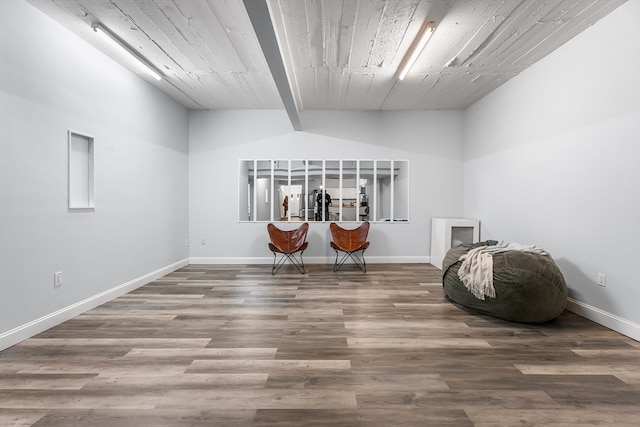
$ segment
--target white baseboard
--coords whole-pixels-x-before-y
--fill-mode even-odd
[[[245,257],[194,257],[190,258],[190,264],[199,264],[222,265],[227,264],[231,265],[242,264],[265,264],[269,265],[273,263],[273,256],[268,257],[253,257],[249,258]],[[403,263],[430,263],[430,257],[415,256],[413,257],[374,257],[367,256],[366,259],[367,264],[384,263],[384,264]],[[335,256],[327,257],[310,257],[304,256],[304,264],[323,264],[332,265],[335,261]]]
[[[185,259],[147,274],[74,304],[15,328],[0,335],[0,351],[5,349],[74,317],[100,305],[112,300],[117,297],[127,293],[189,264],[189,260]]]
[[[245,257],[191,257],[189,261],[191,265],[192,264],[222,265],[226,264],[230,265],[245,264],[251,265],[270,264],[273,262],[273,257],[269,258],[261,257],[253,257],[249,258]],[[304,258],[305,263],[307,263],[307,257]]]
[[[637,341],[640,341],[640,325],[584,303],[568,297],[567,304],[567,310],[593,321],[612,330],[629,337]]]

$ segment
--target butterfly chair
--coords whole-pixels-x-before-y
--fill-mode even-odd
[[[272,275],[275,275],[288,258],[301,274],[305,273],[304,263],[302,257],[303,252],[307,247],[309,243],[305,241],[309,226],[306,222],[296,229],[288,231],[280,229],[270,222],[267,227],[270,238],[269,249],[274,253],[274,260],[272,268]],[[277,260],[277,253],[283,254],[279,260]],[[300,251],[299,260],[294,255]]]
[[[355,229],[345,229],[334,223],[330,223],[330,230],[332,235],[333,241],[330,242],[330,246],[336,251],[336,260],[334,266],[334,272],[338,271],[347,259],[351,258],[358,267],[364,272],[366,272],[366,264],[364,256],[364,252],[369,246],[367,239],[370,224],[366,221]],[[344,253],[343,257],[338,261],[340,251]]]

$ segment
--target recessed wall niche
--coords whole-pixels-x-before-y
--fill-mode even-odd
[[[70,210],[85,209],[95,209],[94,184],[94,138],[88,135],[69,130],[68,133],[68,206]]]
[[[239,221],[311,221],[324,222],[329,221],[352,222],[408,222],[409,208],[409,160],[306,160],[278,159],[244,160],[240,159],[239,164]]]

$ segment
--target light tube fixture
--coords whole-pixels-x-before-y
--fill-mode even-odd
[[[405,56],[404,64],[401,68],[398,78],[402,81],[414,64],[420,54],[433,34],[436,28],[435,22],[431,21],[425,25],[417,43],[414,42],[413,48],[409,50]]]
[[[150,75],[158,81],[162,79],[162,73],[156,68],[145,58],[137,52],[129,45],[109,29],[99,22],[95,22],[91,24],[91,28],[112,46],[120,52],[132,59],[137,64],[140,69]]]

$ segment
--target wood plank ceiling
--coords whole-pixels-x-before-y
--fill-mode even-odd
[[[92,22],[101,22],[161,70],[165,77],[159,82],[147,80],[189,109],[283,109],[283,99],[274,79],[282,78],[273,73],[265,57],[273,55],[286,69],[284,84],[289,86],[297,110],[403,110],[464,109],[554,50],[622,4],[624,0],[274,0],[114,0],[27,0],[33,5],[134,72],[132,65],[100,41],[90,27]],[[426,21],[436,21],[437,29],[405,80],[398,80],[398,67]],[[260,40],[265,35],[253,27],[259,19],[271,21],[279,49],[265,49]],[[247,7],[252,2],[266,3],[271,16],[248,16]]]

